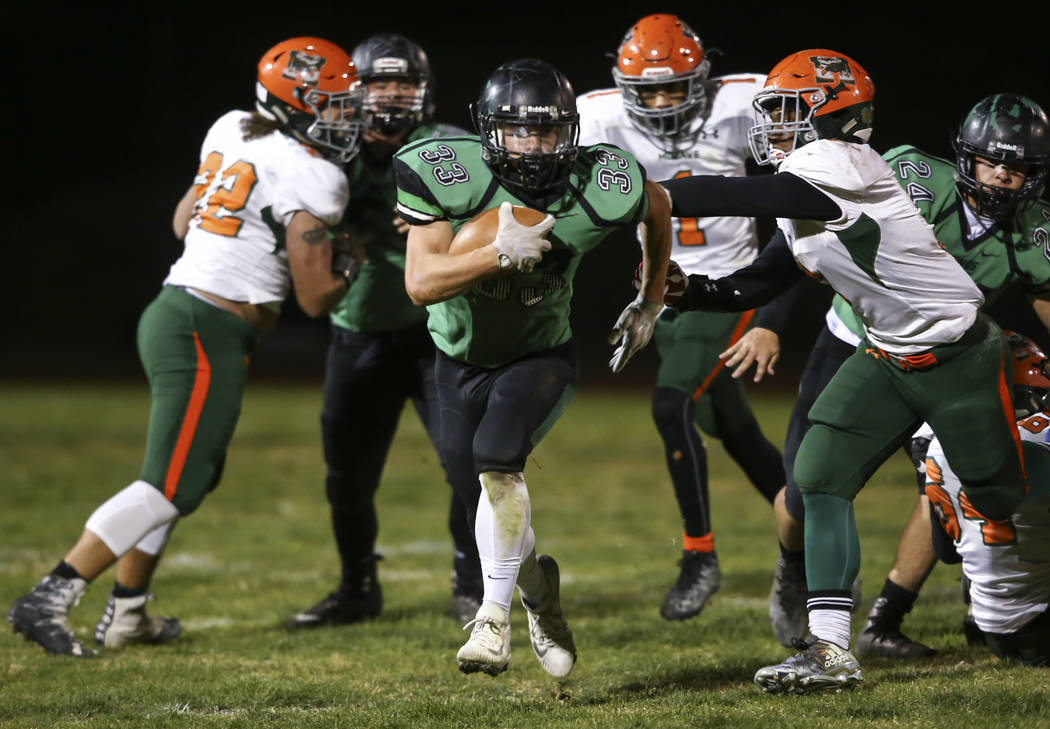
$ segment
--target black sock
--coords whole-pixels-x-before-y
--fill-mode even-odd
[[[919,593],[906,589],[887,578],[872,613],[871,618],[878,627],[884,630],[894,630],[898,629],[905,615],[910,612]]]
[[[111,593],[114,598],[126,598],[137,597],[145,594],[148,588],[133,588],[125,586],[114,580],[114,585]]]
[[[58,564],[51,572],[50,574],[67,580],[80,579],[85,579],[77,570],[65,561],[61,560]]]
[[[804,564],[805,550],[793,551],[789,550],[778,542],[781,560],[782,558],[786,564]]]

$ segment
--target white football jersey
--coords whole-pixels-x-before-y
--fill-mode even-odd
[[[934,438],[927,453],[927,493],[934,502],[963,562],[963,572],[970,580],[971,612],[982,631],[997,633],[1013,633],[1047,608],[1050,600],[1050,491],[1024,505],[1007,521],[993,522],[980,515],[961,492],[961,483],[948,464],[938,440]],[[1050,467],[1050,413],[1043,412],[1019,422],[1018,430],[1023,440],[1040,444],[1040,449],[1024,449],[1030,475]],[[1037,465],[1034,459],[1044,459]]]
[[[648,180],[664,180],[699,175],[741,176],[745,174],[745,161],[751,157],[748,141],[748,130],[754,122],[751,101],[765,81],[765,75],[735,74],[711,79],[712,87],[709,91],[709,112],[705,117],[695,146],[688,151],[675,153],[665,152],[655,145],[650,137],[633,125],[624,107],[620,90],[615,88],[593,91],[578,97],[577,104],[580,120],[580,146],[587,146],[601,142],[611,143],[632,153],[645,169]],[[701,273],[713,277],[724,276],[750,263],[758,253],[753,219],[741,217],[709,217],[705,218],[672,219],[673,245],[671,256],[687,273]]]
[[[290,280],[283,230],[297,211],[306,211],[331,226],[339,222],[348,201],[348,182],[342,170],[309,147],[279,132],[249,141],[242,140],[241,121],[250,115],[246,111],[229,111],[210,128],[201,147],[201,166],[195,181],[198,197],[184,242],[184,251],[163,283],[196,288],[234,301],[278,305],[287,296]]]
[[[872,344],[898,355],[914,354],[937,345],[956,341],[974,322],[984,296],[958,262],[939,242],[882,157],[867,145],[820,139],[793,151],[781,164],[778,173],[789,172],[807,181],[834,200],[842,212],[839,218],[829,221],[777,219],[798,262],[807,271],[826,281],[850,303],[863,323]]]

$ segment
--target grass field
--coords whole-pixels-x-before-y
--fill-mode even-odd
[[[320,387],[252,384],[229,456],[224,482],[197,513],[179,524],[154,583],[153,613],[180,616],[186,628],[182,637],[166,647],[133,647],[87,662],[51,656],[11,633],[0,639],[0,727],[19,727],[803,727],[1050,727],[1047,671],[1004,666],[982,649],[967,647],[959,628],[963,614],[956,567],[938,567],[905,625],[906,632],[941,651],[934,659],[905,663],[867,661],[864,686],[856,692],[805,697],[767,697],[750,682],[756,668],[786,657],[767,624],[767,595],[777,551],[772,513],[714,441],[708,443],[716,540],[724,584],[700,618],[672,625],[657,614],[662,595],[676,575],[681,529],[644,391],[607,394],[583,391],[532,457],[527,470],[538,550],[556,555],[563,570],[562,604],[576,636],[580,662],[567,681],[555,685],[531,655],[523,609],[512,610],[513,656],[509,671],[496,678],[458,673],[454,657],[466,634],[448,616],[451,550],[444,522],[448,490],[414,412],[406,412],[379,494],[384,612],[378,620],[354,626],[290,633],[283,621],[334,588],[338,568],[325,505],[318,419]],[[137,476],[148,404],[144,386],[0,385],[0,605],[5,609],[68,550],[93,507]],[[865,600],[854,622],[855,634],[887,575],[899,531],[914,501],[914,481],[905,457],[896,456],[858,497]],[[85,595],[71,622],[87,642],[112,581],[108,573]],[[790,400],[757,392],[754,399],[763,426],[774,441],[782,441]]]

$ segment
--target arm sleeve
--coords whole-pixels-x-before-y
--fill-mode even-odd
[[[768,244],[751,264],[723,278],[711,279],[706,276],[694,274],[689,276],[689,284],[677,306],[681,310],[700,310],[722,312],[743,311],[761,306],[773,300],[777,295],[797,282],[804,275],[797,265],[782,232],[778,230]]]
[[[788,172],[747,177],[697,176],[661,181],[662,185],[669,190],[672,200],[672,216],[683,217],[742,216],[751,217],[767,215],[782,218],[817,220],[834,220],[842,216],[839,207],[831,198],[803,179]]]
[[[782,337],[795,304],[798,299],[800,290],[806,282],[804,278],[800,278],[786,288],[771,301],[758,311],[753,322],[753,326],[770,330]]]

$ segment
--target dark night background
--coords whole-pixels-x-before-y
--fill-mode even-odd
[[[438,119],[470,128],[467,110],[489,72],[502,62],[529,55],[544,58],[566,73],[578,93],[612,85],[609,55],[633,21],[650,12],[675,12],[692,25],[708,48],[725,52],[713,58],[713,73],[765,72],[784,56],[803,48],[824,47],[847,53],[864,66],[876,83],[876,133],[871,143],[880,151],[905,142],[947,157],[950,133],[962,114],[982,96],[998,91],[1022,92],[1050,109],[1046,36],[1048,13],[967,17],[962,9],[924,14],[919,5],[780,5],[773,11],[746,4],[665,4],[604,11],[566,4],[517,4],[516,12],[431,5],[424,13],[404,4],[339,4],[325,10],[288,6],[231,12],[139,5],[118,9],[73,9],[54,5],[13,16],[8,27],[21,43],[18,69],[7,68],[17,99],[5,146],[9,182],[17,191],[6,195],[3,280],[5,319],[0,377],[99,378],[141,376],[134,345],[136,321],[182,248],[169,226],[174,205],[193,179],[203,136],[212,122],[230,108],[251,108],[257,58],[275,42],[298,35],[319,35],[350,49],[369,34],[396,30],[412,37],[428,51],[437,81]],[[586,379],[612,385],[604,334],[633,293],[629,281],[639,253],[630,237],[620,236],[586,257],[576,280],[575,319]],[[327,324],[303,317],[292,296],[277,328],[264,339],[253,377],[321,378]],[[813,286],[796,313],[776,382],[793,388],[831,292]],[[1002,323],[1050,344],[1023,298],[1015,292],[992,309]],[[650,381],[656,357],[648,350],[617,380]]]

